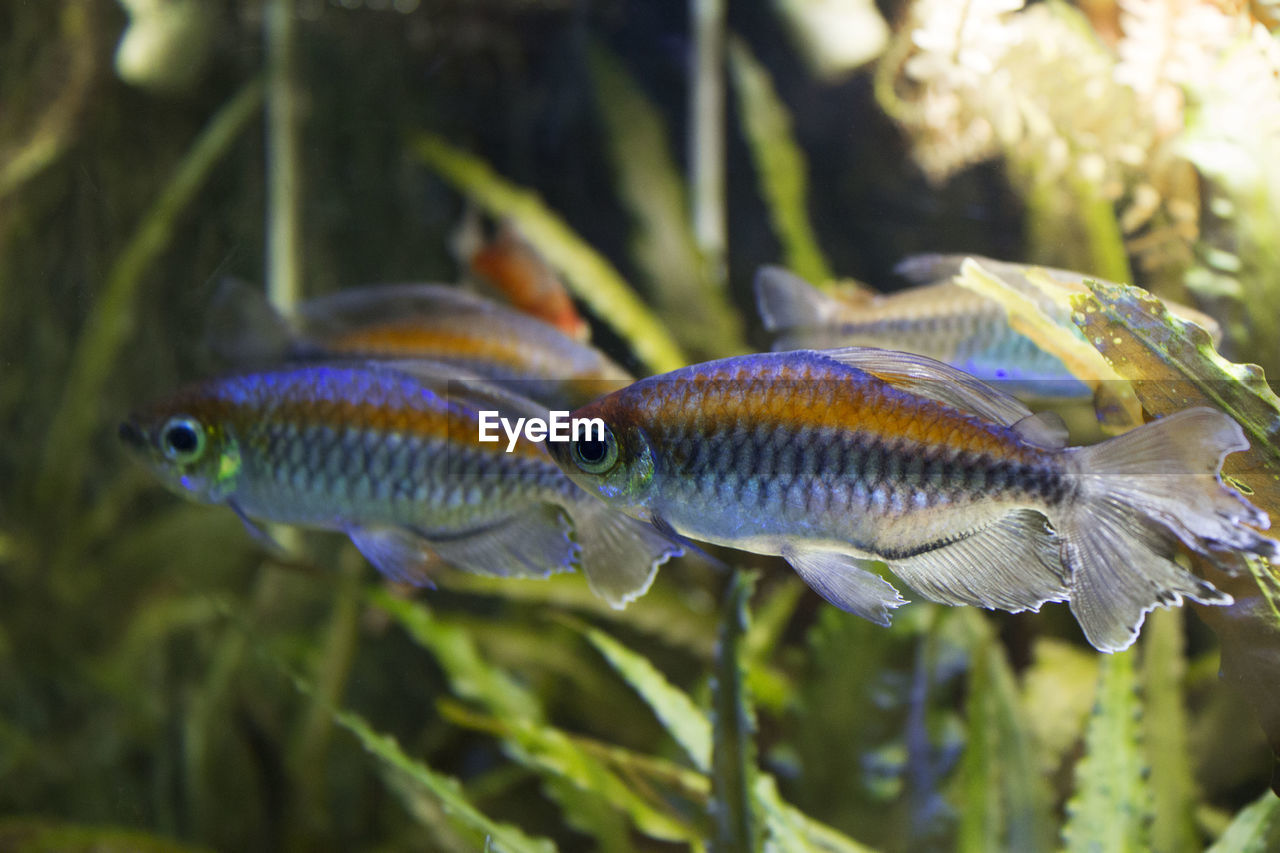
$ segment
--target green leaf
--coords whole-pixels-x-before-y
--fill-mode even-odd
[[[759,850],[761,845],[760,828],[752,794],[757,779],[754,715],[746,689],[742,646],[749,624],[748,604],[755,578],[735,569],[726,597],[722,615],[717,655],[712,686],[713,738],[711,759],[712,781],[711,813],[715,824],[713,849],[722,853]]]
[[[1058,639],[1042,637],[1035,642],[1032,662],[1023,675],[1023,707],[1035,711],[1026,717],[1037,746],[1040,771],[1049,778],[1057,773],[1071,750],[1080,740],[1095,699],[1099,668],[1099,655]]]
[[[198,853],[208,848],[190,846],[164,837],[130,829],[86,826],[29,818],[11,818],[0,821],[0,850],[27,853]]]
[[[812,230],[807,210],[808,178],[805,158],[793,135],[790,115],[779,97],[765,68],[755,58],[741,38],[731,38],[729,45],[729,58],[745,136],[751,151],[763,196],[777,236],[782,245],[786,265],[797,275],[820,286],[827,285],[833,277]]]
[[[825,825],[811,819],[795,808],[782,801],[775,781],[771,776],[761,773],[756,780],[754,793],[763,819],[766,836],[766,849],[780,853],[873,853],[872,849]]]
[[[957,849],[972,851],[1003,849],[1026,851],[1051,849],[1049,794],[1035,754],[1034,743],[1006,655],[987,622],[976,611],[966,610],[964,614],[973,638],[972,665],[968,689],[968,735],[960,777],[963,799]]]
[[[1258,799],[1238,813],[1235,818],[1218,840],[1208,849],[1207,853],[1269,853],[1280,848],[1280,798],[1268,790]]]
[[[357,714],[347,711],[334,712],[334,721],[353,734],[367,750],[388,766],[403,773],[406,778],[438,800],[446,813],[459,824],[472,830],[489,849],[511,853],[547,853],[556,849],[554,843],[547,839],[528,836],[515,826],[496,822],[486,816],[470,803],[456,780],[433,771],[424,764],[406,755],[393,737],[377,733]]]
[[[483,660],[470,632],[437,619],[423,603],[393,596],[384,586],[376,586],[368,593],[369,601],[396,620],[414,641],[433,654],[448,677],[453,690],[459,696],[480,703],[493,712],[514,719],[540,720],[543,715],[541,705],[533,693],[518,683],[507,673]]]
[[[1194,821],[1195,790],[1187,732],[1189,728],[1184,700],[1185,662],[1183,636],[1183,614],[1176,610],[1158,609],[1148,616],[1143,638],[1142,676],[1144,693],[1143,737],[1151,787],[1153,813],[1160,818],[1152,823],[1151,848],[1167,853],[1200,850],[1201,845]]]
[[[1097,700],[1086,730],[1085,752],[1076,769],[1076,793],[1067,805],[1068,819],[1063,832],[1067,851],[1106,851],[1113,853],[1147,850],[1146,830],[1150,813],[1150,794],[1144,780],[1144,769],[1139,741],[1138,715],[1140,710],[1134,671],[1134,653],[1130,651],[1106,657],[1102,660]]]
[[[681,344],[691,352],[712,357],[745,350],[740,319],[727,300],[727,290],[716,285],[694,239],[687,190],[670,150],[668,132],[657,109],[615,56],[598,43],[591,43],[589,57],[596,98],[620,198],[630,214],[634,228],[631,251],[660,312]]]
[[[613,265],[579,236],[534,193],[513,184],[500,176],[484,161],[451,145],[436,135],[425,133],[413,137],[410,150],[444,179],[493,215],[511,219],[528,242],[554,267],[564,274],[567,286],[602,320],[627,341],[638,357],[657,372],[673,370],[686,364],[685,357],[664,326],[638,298]]]
[[[602,800],[629,817],[636,829],[655,838],[671,841],[694,841],[700,837],[700,828],[687,820],[671,804],[669,794],[675,791],[702,793],[706,790],[702,777],[676,765],[614,747],[594,745],[554,727],[523,720],[473,714],[455,703],[441,702],[440,712],[452,722],[489,733],[503,740],[512,758],[547,779],[573,786],[578,798]],[[598,810],[598,803],[587,803],[575,820],[591,820]],[[654,789],[654,779],[664,781],[669,791]],[[560,800],[566,808],[577,808],[577,801]]]
[[[704,773],[709,772],[711,765],[712,737],[711,726],[705,714],[687,694],[675,687],[646,659],[625,647],[598,629],[591,629],[587,631],[588,639],[649,705],[670,734],[688,755],[696,768]]]

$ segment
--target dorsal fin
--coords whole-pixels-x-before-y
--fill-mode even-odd
[[[524,315],[451,285],[413,283],[366,286],[348,289],[307,301],[298,308],[294,323],[302,334],[331,335],[391,322],[412,324],[415,320],[474,315]]]
[[[833,322],[837,308],[833,300],[804,279],[779,266],[764,266],[757,272],[754,283],[757,308],[766,331],[775,332],[798,328],[818,327]]]
[[[294,345],[294,335],[287,320],[271,305],[262,291],[241,279],[227,276],[218,285],[209,306],[205,330],[205,345],[217,358],[237,367],[266,365],[283,360],[290,355]]]
[[[1032,414],[1026,406],[1013,397],[966,373],[936,360],[909,353],[865,347],[848,347],[834,350],[813,351],[814,355],[826,358],[876,376],[892,385],[1005,426],[1016,424]]]
[[[1047,449],[1059,449],[1066,446],[1069,434],[1066,424],[1062,417],[1055,412],[1047,411],[1027,416],[1013,424],[1014,431],[1020,434],[1026,441]]]
[[[389,370],[408,375],[439,395],[458,395],[475,408],[492,407],[507,416],[548,418],[548,407],[508,388],[500,381],[488,379],[453,365],[422,359],[400,359],[384,361],[370,361],[362,364],[370,370]],[[523,380],[519,383],[521,388],[527,388],[531,381]]]

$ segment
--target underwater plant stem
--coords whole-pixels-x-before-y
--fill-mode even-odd
[[[735,569],[726,595],[720,623],[712,688],[712,701],[711,812],[714,828],[710,849],[719,853],[734,851],[753,851],[761,849],[760,827],[753,796],[756,779],[755,721],[743,668],[743,650],[749,627],[748,603],[755,585],[754,575]]]
[[[73,352],[61,399],[50,422],[44,457],[44,471],[35,496],[37,507],[48,510],[61,501],[81,482],[90,446],[90,435],[101,427],[98,410],[102,387],[110,376],[119,353],[132,332],[135,320],[134,303],[145,273],[170,243],[179,216],[189,205],[213,169],[260,110],[263,98],[262,80],[256,78],[245,85],[205,126],[108,272],[94,310],[87,321]]]
[[[726,0],[692,0],[690,7],[694,46],[692,90],[690,100],[690,152],[692,217],[695,237],[714,283],[724,285],[726,279],[727,229],[725,166],[725,90],[724,73]]]
[[[1201,849],[1194,818],[1196,798],[1194,775],[1187,735],[1189,729],[1184,696],[1186,665],[1183,611],[1160,608],[1150,613],[1144,638],[1141,676],[1145,711],[1142,721],[1153,814],[1161,816],[1152,823],[1150,841],[1153,849],[1173,853]]]
[[[295,90],[296,68],[295,49],[294,0],[268,0],[264,17],[264,32],[267,51],[266,70],[268,85],[266,120],[267,236],[266,282],[268,297],[277,309],[288,310],[299,300],[301,294],[302,264],[300,237],[301,189],[299,167],[299,124]]]
[[[333,708],[338,706],[350,672],[358,636],[360,585],[364,564],[358,552],[351,548],[343,548],[339,558],[340,581],[337,586],[323,648],[316,662],[313,690],[298,733],[291,746],[289,757],[293,777],[298,787],[296,806],[308,818],[303,825],[324,825],[324,776],[315,772],[315,768],[321,767],[334,725]]]
[[[30,132],[27,138],[14,146],[0,151],[0,201],[15,192],[58,160],[70,147],[74,140],[77,120],[90,99],[93,79],[97,66],[93,35],[96,21],[93,4],[68,3],[61,9],[57,38],[67,45],[70,59],[65,69],[65,83],[41,113],[30,122]]]

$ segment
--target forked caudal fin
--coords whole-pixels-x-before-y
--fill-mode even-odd
[[[1209,605],[1229,604],[1233,599],[1171,561],[1179,542],[1207,557],[1225,551],[1250,552],[1273,560],[1280,555],[1280,544],[1252,529],[1269,527],[1269,517],[1221,482],[1219,475],[1224,457],[1250,446],[1238,424],[1224,413],[1208,408],[1195,408],[1173,414],[1095,446],[1064,451],[1078,491],[1052,519],[1062,540],[1064,562],[1069,570],[1070,605],[1087,638],[1098,649],[1114,653],[1133,644],[1146,613],[1156,606],[1178,605],[1184,597]]]

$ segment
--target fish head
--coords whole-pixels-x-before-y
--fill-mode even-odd
[[[655,485],[656,453],[648,434],[624,401],[625,389],[577,409],[571,416],[574,427],[569,441],[546,443],[552,457],[574,483],[625,513],[637,518],[647,519]]]
[[[182,395],[139,411],[120,424],[117,434],[134,457],[155,474],[166,487],[190,499],[213,503],[223,503],[235,490],[241,474],[240,446],[233,430],[213,411],[191,395]]]

